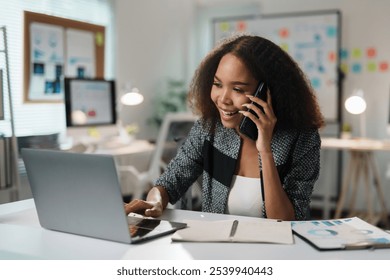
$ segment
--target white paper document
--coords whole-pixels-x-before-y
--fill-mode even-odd
[[[173,241],[213,242],[236,242],[259,243],[293,244],[293,238],[292,234],[291,223],[282,221],[272,220],[260,219],[255,221],[222,220],[218,221],[186,220],[183,222],[187,223],[187,228],[176,231],[172,238]]]
[[[333,250],[354,249],[377,248],[383,248],[390,247],[390,234],[381,229],[366,222],[357,217],[351,218],[324,220],[300,221],[292,222],[292,228],[294,232],[319,250]]]

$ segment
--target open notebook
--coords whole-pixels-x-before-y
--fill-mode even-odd
[[[172,237],[172,241],[215,242],[237,242],[262,243],[293,244],[293,239],[291,226],[291,222],[258,218],[260,219],[242,220],[225,220],[213,221],[191,220],[184,220],[188,227],[176,232]]]

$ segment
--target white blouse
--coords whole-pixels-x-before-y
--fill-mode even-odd
[[[252,178],[235,175],[233,175],[233,179],[231,184],[231,188],[228,199],[227,210],[227,214],[239,215],[257,217],[263,217],[262,212],[263,201],[262,197],[261,186],[261,178]]]

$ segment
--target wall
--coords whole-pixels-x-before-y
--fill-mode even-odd
[[[115,2],[117,34],[116,54],[117,58],[117,83],[119,92],[123,93],[124,84],[130,81],[133,86],[137,86],[145,97],[144,103],[136,107],[124,107],[121,113],[124,123],[138,123],[142,128],[146,127],[148,118],[152,115],[153,105],[153,97],[164,93],[167,79],[171,78],[183,80],[187,77],[188,67],[190,32],[193,24],[194,8],[190,1],[177,1],[173,0],[159,1],[152,0],[140,1],[132,1],[120,0]],[[156,138],[156,130],[152,126],[147,129],[140,129],[139,138]]]
[[[147,120],[152,114],[154,97],[165,92],[166,83],[169,78],[189,82],[197,65],[211,47],[211,34],[209,29],[212,18],[218,16],[231,16],[239,14],[244,15],[253,12],[253,4],[244,4],[250,1],[242,1],[243,5],[232,4],[216,7],[208,2],[189,0],[184,1],[176,0],[150,0],[138,1],[116,0],[115,4],[117,39],[116,46],[117,67],[116,76],[119,93],[123,95],[123,89],[126,83],[130,82],[141,90],[146,99],[140,106],[132,107],[122,107],[121,116],[125,124],[136,122],[141,127],[138,138],[155,139],[157,135],[158,129],[147,124]]]
[[[163,92],[164,84],[167,78],[183,79],[188,82],[200,60],[211,47],[211,35],[208,28],[213,17],[240,15],[267,14],[337,9],[342,12],[342,48],[350,52],[356,48],[363,50],[363,56],[359,58],[348,57],[342,61],[346,66],[356,62],[363,66],[360,72],[348,71],[344,80],[342,102],[356,88],[361,88],[365,91],[368,107],[366,114],[367,120],[367,137],[379,139],[388,139],[386,132],[389,104],[390,71],[370,71],[365,68],[366,60],[364,51],[372,46],[376,51],[376,61],[383,60],[390,61],[390,34],[387,29],[390,24],[388,13],[390,9],[390,1],[382,0],[292,0],[288,1],[276,0],[243,1],[219,0],[166,0],[162,1],[154,0],[134,1],[116,0],[117,47],[116,51],[117,63],[117,79],[119,87],[127,81],[131,81],[140,88],[147,98],[143,105],[122,112],[125,122],[138,122],[141,126],[140,138],[154,138],[157,132],[146,125],[145,119],[151,115],[153,97]],[[315,194],[323,194],[330,191],[334,196],[337,192],[337,152],[323,151],[321,176],[315,190]],[[390,153],[376,153],[379,165],[379,171],[385,191],[388,205],[390,205],[390,182],[386,175],[390,158]],[[359,135],[359,126],[358,117],[350,115],[343,110],[343,120],[352,124],[355,136]],[[330,124],[323,133],[330,131],[334,134],[334,128]],[[348,159],[348,155],[344,153],[344,159]],[[359,204],[364,207],[362,200]]]

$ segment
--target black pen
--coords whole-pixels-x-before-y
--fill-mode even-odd
[[[229,238],[231,239],[229,240],[232,240],[236,232],[238,225],[239,221],[238,220],[234,220],[233,223],[230,234]]]

